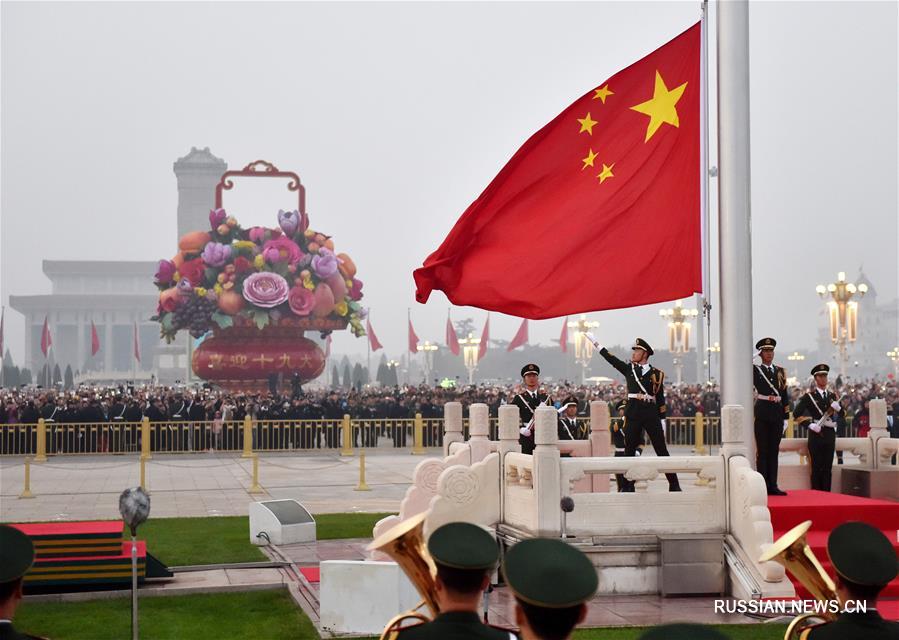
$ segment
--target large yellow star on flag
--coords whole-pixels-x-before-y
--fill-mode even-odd
[[[592,135],[592,129],[595,124],[597,124],[597,121],[592,120],[590,112],[588,112],[584,118],[576,120],[581,124],[580,133],[587,131],[589,135]]]
[[[655,76],[654,94],[650,100],[631,107],[631,109],[649,116],[650,120],[646,131],[645,142],[647,142],[662,125],[666,123],[675,127],[679,127],[679,119],[676,109],[676,105],[687,85],[686,82],[672,90],[667,88],[661,75],[657,69]]]

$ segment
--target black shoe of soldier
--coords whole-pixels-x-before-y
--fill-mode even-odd
[[[788,493],[778,488],[774,488],[768,491],[768,495],[773,496],[786,496],[787,494]]]

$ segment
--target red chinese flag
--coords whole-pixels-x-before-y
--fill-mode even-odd
[[[138,333],[138,327],[135,321],[133,329],[133,354],[135,359],[139,364],[141,361],[140,348],[139,344]]]
[[[478,357],[479,362],[486,354],[488,348],[489,336],[489,322],[490,318],[488,313],[488,316],[484,326],[479,344]]]
[[[561,333],[559,340],[561,350],[563,353],[567,353],[568,329],[568,318],[567,316],[563,322]]]
[[[418,344],[419,340],[415,332],[410,318],[408,321],[408,348],[409,352],[414,353],[418,353]]]
[[[507,347],[507,351],[512,351],[518,347],[528,343],[528,320],[524,318],[516,334]]]
[[[91,353],[92,357],[96,356],[100,349],[100,343],[97,331],[93,321],[91,321]]]
[[[446,332],[446,344],[452,354],[458,356],[460,353],[460,347],[455,329],[450,319],[447,317]]]
[[[366,319],[366,332],[369,338],[369,342],[371,351],[376,351],[382,348],[382,345],[379,341],[371,326],[370,319]]]
[[[530,319],[542,319],[583,312],[636,306],[686,297],[701,290],[700,157],[700,23],[588,92],[525,142],[475,202],[468,207],[439,248],[414,273],[418,302],[425,303],[433,289],[442,290],[453,304],[473,306]]]
[[[52,340],[48,323],[48,319],[45,315],[45,320],[42,331],[41,340],[41,349],[44,356],[46,357],[50,348],[52,344]]]

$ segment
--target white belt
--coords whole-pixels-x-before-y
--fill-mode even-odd
[[[777,403],[781,402],[781,397],[776,395],[758,395],[755,397],[759,400],[763,400]]]
[[[655,402],[655,399],[652,395],[646,394],[630,393],[626,395],[628,399],[634,399],[643,401],[648,402]]]

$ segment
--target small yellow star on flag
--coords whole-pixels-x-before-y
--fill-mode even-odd
[[[686,82],[672,90],[668,90],[660,73],[656,71],[653,97],[649,100],[640,104],[630,107],[631,109],[649,116],[650,120],[646,131],[645,142],[647,142],[662,125],[666,123],[675,127],[679,127],[679,119],[676,109],[676,105],[688,84]]]
[[[582,170],[588,167],[594,167],[594,161],[597,156],[597,154],[593,152],[591,147],[587,156],[582,159],[583,165]]]
[[[581,119],[577,119],[581,126],[579,133],[588,132],[589,135],[592,135],[592,129],[595,124],[597,124],[597,121],[592,120],[590,112],[588,112],[585,117]]]
[[[603,105],[605,104],[606,98],[610,95],[614,95],[614,92],[608,89],[608,83],[602,87],[594,90],[595,92],[593,99],[600,99]]]
[[[608,178],[614,177],[612,170],[615,163],[612,163],[612,165],[603,164],[601,173],[596,176],[600,181],[600,185]]]

